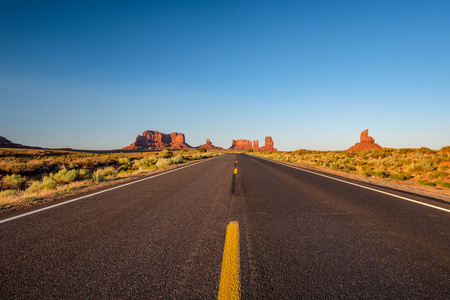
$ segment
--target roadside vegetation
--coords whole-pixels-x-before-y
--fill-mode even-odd
[[[291,163],[327,169],[368,177],[374,177],[394,181],[433,187],[441,189],[450,189],[450,146],[446,146],[439,150],[432,150],[424,147],[416,149],[404,148],[406,149],[394,149],[388,148],[360,151],[315,151],[302,149],[290,152],[268,152],[256,151],[248,152],[248,154],[275,160]]]
[[[0,149],[0,211],[12,208],[13,206],[28,205],[44,200],[48,200],[89,186],[104,185],[109,182],[131,177],[141,176],[187,162],[222,155],[221,153],[194,149],[190,150],[166,150],[155,152],[128,152],[106,153],[78,152],[72,151],[31,149]]]

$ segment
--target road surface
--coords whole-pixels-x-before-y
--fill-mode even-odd
[[[314,174],[266,160],[245,155],[228,154],[222,157],[211,159],[171,172],[84,198],[73,197],[75,201],[58,206],[51,205],[0,217],[0,283],[2,299],[19,298],[78,298],[215,299],[218,294],[227,225],[232,221],[239,223],[240,293],[242,299],[344,298],[410,298],[450,299],[450,205],[361,183],[357,184],[417,201],[413,202],[351,184]]]

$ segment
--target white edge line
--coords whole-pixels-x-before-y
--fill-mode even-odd
[[[198,162],[171,170],[161,173],[148,177],[134,181],[120,185],[104,190],[87,195],[73,199],[60,203],[52,205],[39,209],[12,217],[6,219],[0,220],[0,224],[30,215],[43,211],[60,206],[73,202],[86,198],[110,191],[116,189],[120,188],[147,180],[160,176],[189,167],[203,163],[218,158],[223,157],[221,156],[213,158]]]
[[[305,172],[311,173],[320,176],[331,179],[351,185],[366,189],[380,193],[388,195],[404,200],[412,202],[433,208],[444,211],[450,213],[450,209],[447,209],[433,205],[425,203],[415,200],[397,195],[383,191],[372,188],[358,184],[343,180],[330,176],[329,176],[312,171],[298,167],[286,164],[276,161],[260,157],[254,156],[253,157],[261,159],[278,164]]]

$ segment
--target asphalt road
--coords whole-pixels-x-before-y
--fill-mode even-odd
[[[230,220],[239,222],[241,293],[242,299],[348,298],[393,299],[450,299],[450,213],[415,203],[250,156],[240,155],[235,167],[235,155],[229,154],[156,177],[5,222],[6,218],[20,215],[24,212],[2,217],[0,223],[0,299],[108,298],[185,299],[213,299],[217,297],[226,229]],[[410,195],[376,188],[421,202],[449,209],[450,205]]]

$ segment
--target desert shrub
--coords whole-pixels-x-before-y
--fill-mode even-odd
[[[425,162],[415,163],[408,169],[409,172],[414,173],[422,173],[432,171],[433,169],[432,165],[428,162],[424,161]]]
[[[423,185],[428,186],[432,186],[433,188],[436,184],[432,182],[427,181],[422,179],[419,179],[418,182]]]
[[[387,167],[392,166],[395,164],[395,160],[391,157],[385,157],[387,158],[383,158],[381,162],[383,165]]]
[[[398,149],[398,153],[401,154],[406,154],[412,152],[414,152],[414,150],[410,148],[401,148],[403,149]]]
[[[69,183],[78,180],[80,174],[79,170],[69,170],[65,168],[64,168],[57,173],[52,176],[55,181],[59,183]]]
[[[156,166],[159,168],[165,168],[171,165],[172,163],[170,159],[165,158],[161,158],[157,160]]]
[[[171,158],[170,157],[171,164],[180,164],[184,162],[184,161],[182,156],[179,155]]]
[[[428,174],[428,178],[431,179],[442,179],[447,177],[448,176],[447,172],[440,170],[435,170],[437,171],[433,171]]]
[[[439,185],[442,187],[446,188],[450,188],[450,182],[439,182]]]
[[[410,173],[406,172],[402,172],[401,175],[404,179],[405,180],[411,179],[412,175]]]
[[[84,180],[89,179],[91,178],[91,174],[89,170],[84,169],[80,169],[79,171],[79,175],[78,180]]]
[[[400,160],[400,161],[395,162],[394,167],[397,168],[401,168],[402,167],[404,162]]]
[[[405,158],[403,161],[403,163],[404,165],[408,165],[412,164],[412,159],[410,158]]]
[[[118,173],[121,174],[129,174],[135,172],[135,170],[131,169],[127,170],[122,170]]]
[[[375,149],[375,151],[374,149],[370,155],[371,158],[377,159],[381,159],[385,157],[386,156],[385,153],[377,149]]]
[[[51,168],[52,164],[51,162],[47,162],[32,160],[34,161],[27,162],[25,172],[31,174],[39,173],[44,169],[45,171],[47,163]]]
[[[442,153],[450,153],[450,146],[446,146],[444,147],[441,148]]]
[[[294,152],[293,150],[292,155],[303,155],[308,154],[313,152],[310,150],[304,149],[300,149],[295,151]]]
[[[98,163],[91,158],[86,158],[79,162],[79,164],[81,164],[83,168],[87,168],[89,169],[95,167],[97,164]]]
[[[390,174],[389,177],[389,179],[393,180],[397,180],[402,181],[404,180],[404,177],[402,175],[398,174]]]
[[[173,152],[168,149],[163,149],[160,153],[160,155],[159,156],[163,158],[169,158],[173,156]]]
[[[439,165],[441,162],[445,161],[445,157],[441,156],[437,157],[438,156],[435,156],[432,161],[433,161],[434,166],[435,165]]]
[[[200,147],[199,149],[198,147],[198,151],[201,153],[207,152],[207,149],[204,147]]]
[[[144,158],[139,160],[135,160],[134,163],[137,168],[141,170],[143,170],[155,168],[154,164],[158,161],[158,158],[152,157],[148,157],[150,158]]]
[[[366,162],[368,161],[362,160],[356,160],[355,163],[357,166],[362,166],[368,163]]]
[[[102,182],[106,180],[105,176],[98,174],[97,170],[96,172],[93,173],[92,177],[92,181],[96,183]]]
[[[41,161],[31,161],[23,162],[15,160],[11,160],[13,161],[2,161],[0,164],[0,170],[6,173],[13,174],[35,174],[41,172],[45,165],[45,163]]]
[[[109,156],[101,156],[97,158],[97,165],[105,166],[112,165],[116,165],[118,162],[118,160],[117,160],[112,157],[108,155]]]
[[[49,176],[45,176],[42,181],[35,181],[28,187],[26,191],[31,193],[41,191],[39,190],[52,189],[56,189],[57,185],[56,181],[51,177]]]
[[[105,167],[107,168],[99,169],[93,173],[91,177],[92,181],[96,182],[97,183],[104,181],[108,179],[108,177],[112,177],[118,174],[118,171],[113,167]]]
[[[424,154],[430,154],[435,153],[435,151],[425,147],[422,147],[418,149],[419,153]]]
[[[0,192],[0,197],[7,197],[16,195],[17,191],[18,190],[14,190],[10,189],[9,190],[5,190]]]
[[[209,156],[199,153],[195,153],[192,157],[193,160],[203,159],[204,158]]]
[[[344,166],[342,170],[342,171],[347,172],[355,172],[356,170],[357,169],[351,166]]]
[[[131,160],[129,158],[125,157],[120,157],[118,161],[120,165],[129,165],[131,164]]]
[[[25,184],[26,180],[26,178],[19,175],[11,174],[13,175],[8,175],[3,178],[3,182],[6,184],[16,188],[19,189]]]
[[[107,168],[99,169],[95,172],[97,175],[106,177],[109,176],[113,176],[117,174],[118,173],[116,169],[113,167],[105,167]]]
[[[129,169],[129,165],[123,164],[125,165],[121,165],[118,170],[120,174],[122,171],[127,171]]]
[[[449,166],[447,165],[442,165],[438,168],[441,170],[445,171],[449,169]]]
[[[371,169],[367,169],[364,173],[363,175],[367,177],[370,177],[375,175],[375,172]]]
[[[153,156],[152,157],[148,157],[148,158],[152,164],[156,164],[156,163],[158,160],[158,158]]]
[[[385,178],[389,176],[388,175],[386,172],[382,171],[378,171],[373,174],[377,177],[381,178]]]

